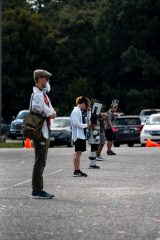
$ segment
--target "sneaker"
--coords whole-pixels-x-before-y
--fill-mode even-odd
[[[110,155],[115,155],[117,154],[112,151],[107,151],[107,154]]]
[[[79,170],[75,170],[74,173],[74,175],[72,176],[77,177],[87,177],[88,175]]]
[[[99,154],[96,158],[97,161],[104,161],[104,158],[100,155]]]
[[[90,164],[89,169],[100,169],[100,167],[96,165],[91,165]]]
[[[55,196],[52,194],[50,194],[44,191],[32,191],[32,198],[37,199],[51,199]]]

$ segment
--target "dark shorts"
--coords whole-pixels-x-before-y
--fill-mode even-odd
[[[115,133],[113,133],[112,129],[106,129],[105,132],[105,136],[107,141],[114,141],[115,139]]]
[[[75,146],[75,152],[80,152],[78,151],[82,152],[86,151],[86,140],[80,139],[78,139],[74,142]]]

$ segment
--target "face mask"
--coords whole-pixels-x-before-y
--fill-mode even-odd
[[[51,88],[50,84],[49,83],[48,81],[46,84],[46,86],[43,90],[46,92],[50,92]]]

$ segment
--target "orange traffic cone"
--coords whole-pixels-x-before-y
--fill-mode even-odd
[[[152,141],[149,139],[147,139],[146,143],[146,147],[160,147],[160,144],[156,143],[157,142]]]
[[[25,144],[25,148],[32,148],[31,141],[29,138],[26,138]]]

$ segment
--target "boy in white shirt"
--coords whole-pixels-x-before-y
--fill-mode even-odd
[[[90,107],[90,103],[89,99],[83,96],[81,96],[76,99],[76,103],[77,105],[73,110],[70,117],[71,118],[72,134],[72,138],[74,142],[75,146],[75,152],[73,160],[74,164],[74,176],[81,177],[87,177],[87,174],[83,173],[80,169],[80,160],[82,153],[82,152],[86,151],[86,138],[85,131],[86,133],[86,128],[91,126],[91,124],[90,123],[86,123],[85,119],[82,115],[82,111],[84,110],[88,110]]]

